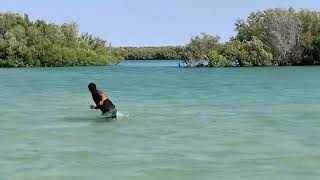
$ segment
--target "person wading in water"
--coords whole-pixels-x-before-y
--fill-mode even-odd
[[[96,105],[90,105],[90,109],[100,109],[102,113],[102,115],[109,115],[111,119],[112,118],[117,118],[117,110],[115,106],[110,100],[102,91],[98,90],[97,89],[96,84],[92,83],[91,82],[88,86],[88,88],[92,95],[93,101],[94,101]]]

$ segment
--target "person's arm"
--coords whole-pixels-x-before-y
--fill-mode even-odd
[[[103,100],[104,94],[99,92],[99,94],[101,101],[96,105],[90,105],[90,108],[93,109],[99,109],[103,106],[103,102],[104,98]]]
[[[90,105],[90,109],[100,109],[101,107],[101,105],[92,105],[94,104]]]
[[[101,105],[99,104],[100,105],[96,105],[94,109],[100,109]]]

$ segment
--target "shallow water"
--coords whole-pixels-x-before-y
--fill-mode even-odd
[[[0,69],[0,82],[1,86],[0,103],[0,179],[40,179],[119,179],[123,180],[136,179],[153,179],[158,180],[169,179],[182,180],[191,179],[233,179],[238,180],[257,179],[261,180],[306,179],[314,180],[320,177],[320,110],[320,67],[250,68],[228,68],[222,69],[198,68],[176,68],[177,62],[145,62],[128,62],[111,67],[48,68],[28,69]],[[86,85],[91,81],[96,82],[99,89],[104,90],[117,106],[121,114],[120,119],[108,121],[100,117],[100,113],[87,109],[92,101]]]

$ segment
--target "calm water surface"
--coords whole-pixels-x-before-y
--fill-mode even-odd
[[[164,180],[192,180],[197,179],[210,180],[214,179],[245,180],[251,179],[264,180],[274,180],[293,179],[314,180],[320,178],[320,67],[256,68],[234,68],[219,69],[201,68],[176,68],[177,62],[146,62],[129,62],[111,67],[48,68],[28,69],[0,69],[0,180],[75,179]],[[86,85],[91,81],[96,82],[99,88],[105,91],[118,107],[121,116],[118,120],[108,121],[100,117],[99,112],[91,111],[87,108],[92,101]]]

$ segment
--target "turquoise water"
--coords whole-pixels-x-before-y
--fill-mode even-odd
[[[30,69],[0,69],[0,82],[1,86],[0,103],[0,180],[82,179],[163,180],[167,179],[180,180],[197,179],[210,180],[215,179],[242,180],[255,179],[259,180],[308,179],[312,180],[320,178],[320,102],[320,67],[250,68],[229,68],[221,69],[199,68],[178,68],[176,62],[129,62],[111,67],[48,68]],[[105,91],[118,107],[121,117],[117,120],[107,121],[100,117],[100,113],[87,109],[92,101],[86,85],[91,81],[96,82],[99,89]]]

